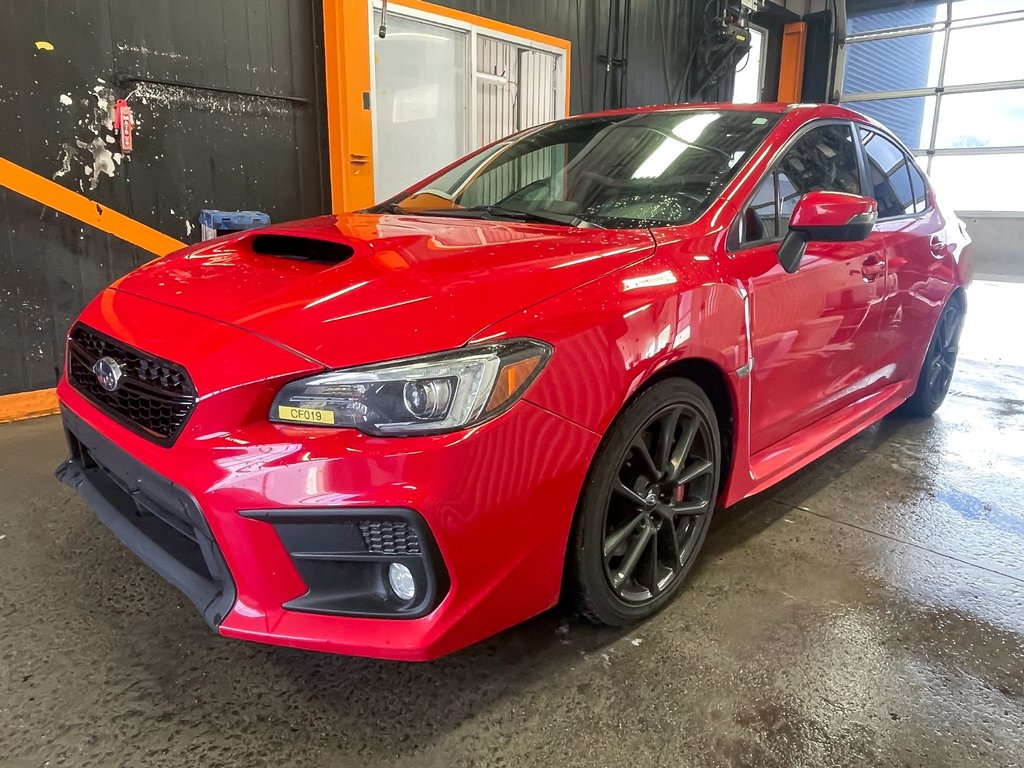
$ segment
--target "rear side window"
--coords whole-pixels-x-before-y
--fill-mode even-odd
[[[813,128],[802,135],[787,151],[779,161],[775,170],[764,178],[746,207],[741,222],[739,244],[784,237],[788,230],[788,222],[800,197],[811,191],[833,191],[860,194],[860,183],[857,157],[851,126],[847,124],[828,124]]]
[[[879,218],[883,219],[915,213],[915,195],[911,179],[910,162],[902,150],[882,135],[869,130],[860,129],[861,139],[865,152],[868,178],[867,193],[877,201],[879,208]]]

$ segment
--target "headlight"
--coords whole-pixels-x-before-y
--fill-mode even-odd
[[[467,427],[491,417],[507,408],[521,395],[540,372],[551,353],[551,347],[541,342],[524,339],[464,348],[449,352],[331,372],[289,383],[278,394],[271,409],[271,421],[323,426],[353,427],[372,435],[407,435],[449,432]]]

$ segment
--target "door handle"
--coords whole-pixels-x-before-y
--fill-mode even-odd
[[[876,256],[872,255],[863,262],[861,268],[861,274],[866,282],[871,282],[884,275],[886,270],[886,262]]]
[[[930,250],[933,255],[937,257],[944,256],[947,252],[948,244],[941,239],[938,235],[933,235],[930,239]]]

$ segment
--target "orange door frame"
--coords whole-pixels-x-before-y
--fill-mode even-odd
[[[802,21],[786,24],[784,28],[780,64],[779,81],[777,101],[784,103],[795,103],[800,101],[802,94],[802,85],[804,71],[807,23]]]
[[[370,68],[370,28],[369,3],[364,0],[323,0],[326,103],[332,210],[336,214],[373,205],[372,128],[369,104],[371,83]]]

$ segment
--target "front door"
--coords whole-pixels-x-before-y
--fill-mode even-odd
[[[760,452],[884,385],[884,362],[878,350],[881,310],[886,284],[885,250],[882,235],[876,230],[865,241],[840,243],[810,242],[798,272],[788,275],[778,263],[777,252],[798,199],[807,192],[823,190],[860,194],[858,160],[849,123],[826,123],[808,130],[794,143],[760,185],[743,213],[734,260],[748,279],[751,307],[750,327],[754,362],[751,374],[750,452]]]

